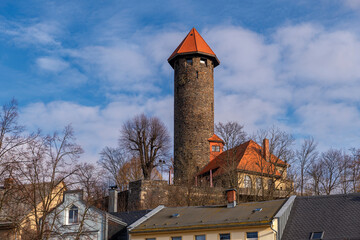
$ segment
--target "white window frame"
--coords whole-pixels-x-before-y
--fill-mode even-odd
[[[65,214],[65,224],[68,225],[74,225],[79,224],[79,207],[78,207],[74,204],[71,205],[71,206],[66,209]],[[77,211],[77,221],[75,222],[70,222],[70,211],[75,211],[71,208],[75,207]]]

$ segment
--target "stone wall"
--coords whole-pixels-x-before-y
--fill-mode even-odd
[[[177,185],[168,185],[167,181],[153,180],[138,180],[129,184],[127,204],[126,211],[140,210],[145,209],[152,209],[160,205],[164,205],[168,207],[184,206],[193,205],[191,206],[200,205],[210,205],[225,204],[224,190],[223,188],[189,187]]]
[[[208,163],[210,155],[208,138],[212,136],[214,132],[214,84],[213,73],[214,65],[212,60],[205,55],[187,55],[176,58],[174,65],[175,74],[174,79],[174,167],[175,181],[188,173],[182,171],[190,165],[195,173]],[[191,64],[188,60],[193,59]]]

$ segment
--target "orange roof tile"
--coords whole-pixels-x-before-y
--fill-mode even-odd
[[[188,34],[180,44],[171,55],[168,59],[168,63],[169,62],[171,66],[173,66],[173,62],[172,61],[176,56],[180,55],[198,53],[204,54],[213,57],[215,61],[214,62],[215,67],[220,64],[220,62],[217,58],[215,54],[205,41],[197,31],[195,28],[192,28]]]
[[[219,137],[215,134],[214,133],[212,137],[207,140],[210,142],[219,142],[224,143],[224,141]]]
[[[280,176],[281,174],[275,169],[273,164],[264,160],[262,156],[262,147],[253,141],[251,140],[231,149],[226,151],[222,153],[213,160],[208,163],[201,171],[198,175],[203,175],[213,169],[213,176],[219,175],[226,171],[227,166],[226,166],[229,161],[236,161],[234,167],[235,165],[237,169],[250,172],[269,174],[273,175],[274,174]],[[279,159],[275,156],[271,154],[271,159],[272,163],[276,163],[278,165],[286,165],[286,163]]]

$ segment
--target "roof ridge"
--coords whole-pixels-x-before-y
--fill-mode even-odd
[[[198,52],[197,42],[197,39],[196,34],[198,33],[196,29],[194,28],[192,29],[194,37],[193,35],[194,38],[195,48]]]

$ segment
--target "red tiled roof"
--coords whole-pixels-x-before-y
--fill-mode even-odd
[[[197,31],[195,28],[193,28],[184,39],[171,55],[168,59],[168,61],[172,66],[171,60],[175,58],[176,56],[185,54],[190,53],[200,53],[211,56],[215,59],[214,64],[216,67],[220,63],[215,54],[205,41]]]
[[[219,142],[224,143],[224,141],[219,137],[215,134],[214,133],[212,137],[207,140],[210,142]]]
[[[226,171],[227,166],[226,166],[229,161],[236,161],[234,166],[240,170],[268,174],[274,174],[279,176],[281,175],[274,167],[274,165],[266,161],[262,156],[262,147],[253,141],[251,140],[231,149],[226,151],[222,153],[213,160],[208,163],[202,170],[198,175],[203,175],[213,169],[213,176],[217,176]],[[286,163],[279,159],[275,156],[271,154],[271,162],[277,165],[286,165]]]

